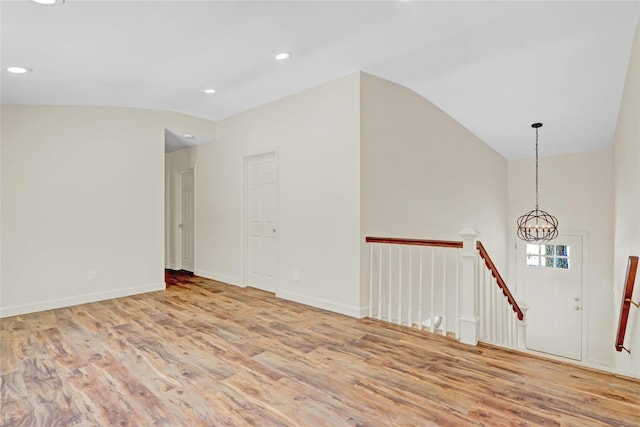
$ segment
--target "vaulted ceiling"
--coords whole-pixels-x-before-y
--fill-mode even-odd
[[[21,65],[33,69],[32,73],[15,75],[2,70],[1,103],[28,104],[121,106],[168,110],[218,120],[359,70],[397,82],[429,99],[507,158],[532,157],[534,134],[529,124],[541,120],[541,156],[602,149],[611,147],[633,36],[640,14],[640,1],[567,2],[307,1],[71,1],[47,7],[27,0],[0,1],[2,67]],[[291,59],[276,62],[274,55],[289,51]],[[204,94],[206,88],[216,88],[215,94]]]

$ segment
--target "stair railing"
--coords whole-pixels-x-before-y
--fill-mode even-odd
[[[460,250],[464,242],[459,241],[429,240],[378,237],[366,237],[366,241],[369,245],[369,300],[368,313],[369,317],[419,329],[425,329],[445,335],[452,334],[458,338],[459,264]]]
[[[624,350],[630,353],[630,349],[624,347],[624,342],[630,308],[632,304],[637,307],[640,307],[640,303],[632,301],[632,299],[635,280],[638,264],[638,256],[629,256],[626,273],[624,292],[622,298],[620,315],[619,319],[617,336],[615,345],[616,351],[620,352]]]
[[[476,238],[478,231],[468,228],[459,233],[464,241],[431,240],[379,237],[365,237],[369,248],[369,287],[368,316],[400,325],[437,332],[444,335],[451,334],[464,343],[474,345],[481,341],[512,348],[525,348],[526,307],[521,308],[510,291],[484,246]]]
[[[525,309],[521,308],[502,277],[481,241],[476,241],[476,248],[478,252],[477,275],[476,279],[478,296],[476,308],[479,319],[479,340],[506,347],[515,348],[524,348],[526,335]]]

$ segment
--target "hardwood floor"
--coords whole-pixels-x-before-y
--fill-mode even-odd
[[[500,425],[640,426],[640,382],[487,346],[469,347],[448,339],[371,320],[354,319],[274,298],[272,294],[249,288],[239,288],[196,277],[181,275],[170,277],[168,290],[4,319],[0,322],[1,426],[429,426]]]

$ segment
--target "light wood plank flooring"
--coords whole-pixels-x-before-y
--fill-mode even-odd
[[[176,275],[164,291],[2,319],[0,324],[1,426],[429,426],[500,425],[640,426],[640,382],[487,346],[469,347],[449,339],[372,320],[354,319],[274,298],[271,294],[248,288],[239,288],[196,277]]]

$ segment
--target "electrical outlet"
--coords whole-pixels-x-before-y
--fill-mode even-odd
[[[96,280],[96,271],[93,269],[89,269],[87,275],[87,279],[90,281]]]
[[[294,281],[299,281],[300,279],[300,271],[298,269],[294,269],[293,273],[293,277]]]

